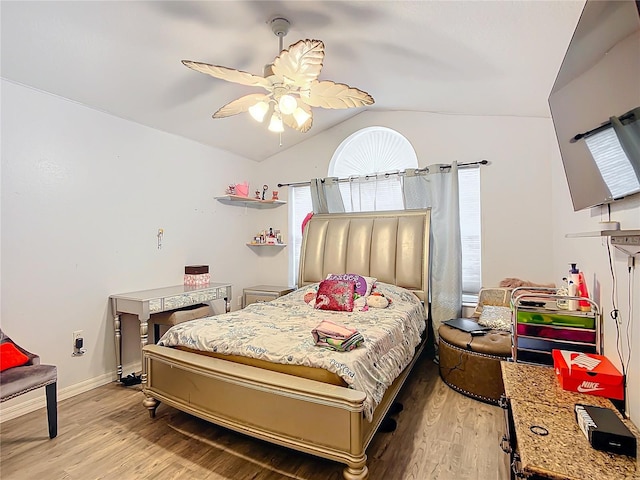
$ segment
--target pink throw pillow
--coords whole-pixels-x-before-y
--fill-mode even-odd
[[[320,283],[316,297],[315,307],[316,309],[353,312],[355,283],[350,281],[338,280],[325,280]]]

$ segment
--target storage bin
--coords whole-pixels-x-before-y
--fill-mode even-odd
[[[206,273],[202,274],[184,274],[184,285],[191,286],[201,286],[209,284],[211,278],[210,273]]]
[[[596,334],[595,330],[591,330],[579,328],[556,328],[549,326],[533,324],[519,323],[517,326],[517,334],[523,336],[532,336],[550,339],[561,340],[590,343],[593,344],[596,342]]]
[[[560,326],[580,328],[591,329],[595,329],[595,318],[593,315],[589,316],[577,315],[567,315],[535,311],[529,311],[518,309],[517,314],[517,323],[540,324],[546,324]]]

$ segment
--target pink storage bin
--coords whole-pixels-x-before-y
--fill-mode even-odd
[[[184,274],[184,285],[193,286],[201,286],[209,284],[211,278],[209,272],[204,274]]]
[[[591,330],[575,328],[576,329],[559,328],[530,324],[518,323],[517,331],[518,335],[529,336],[533,336],[550,339],[573,341],[589,343],[595,343],[595,331]]]

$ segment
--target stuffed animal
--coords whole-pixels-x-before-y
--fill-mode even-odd
[[[385,308],[390,304],[389,300],[385,296],[380,293],[373,293],[367,297],[366,303],[369,307],[374,308]]]
[[[317,293],[316,291],[310,291],[312,292],[307,292],[304,296],[304,302],[308,304],[313,307],[315,306],[316,297]]]

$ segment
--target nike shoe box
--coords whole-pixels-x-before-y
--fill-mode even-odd
[[[605,397],[618,400],[624,400],[624,383],[622,373],[604,356],[595,354],[553,349],[552,354],[555,373],[561,387],[565,390]]]

